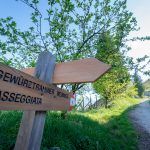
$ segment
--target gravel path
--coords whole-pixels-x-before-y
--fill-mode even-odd
[[[138,143],[139,150],[150,150],[150,105],[148,101],[149,100],[144,100],[146,101],[141,101],[141,103],[134,109],[130,112],[130,117],[132,121],[134,126],[136,129],[138,133],[138,137],[139,145]]]

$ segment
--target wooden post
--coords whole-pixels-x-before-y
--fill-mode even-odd
[[[25,111],[23,114],[21,122],[20,127],[17,138],[14,150],[27,150],[28,148],[29,140],[31,133],[31,132],[33,125],[35,115],[35,111]]]
[[[25,112],[24,112],[20,127],[18,134],[16,143],[15,148],[14,150],[40,150],[40,149],[42,138],[44,127],[46,115],[46,111],[27,111]],[[55,66],[55,59],[53,55],[49,52],[45,52],[47,51],[40,53],[38,60],[34,75],[35,76],[44,81],[48,83],[52,83],[52,79]]]

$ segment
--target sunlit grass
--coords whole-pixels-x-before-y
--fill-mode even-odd
[[[85,112],[72,112],[68,113],[67,118],[63,119],[60,112],[48,112],[47,115],[42,144],[42,150],[47,150],[51,147],[59,147],[63,150],[137,150],[137,136],[130,122],[128,117],[128,113],[129,109],[133,108],[133,106],[139,103],[139,100],[128,98],[126,99],[116,100],[111,108],[108,109],[102,108],[96,110],[92,110]],[[0,150],[8,150],[15,142],[21,117],[21,112],[17,112],[13,111],[9,112],[5,111],[1,111],[0,116]]]

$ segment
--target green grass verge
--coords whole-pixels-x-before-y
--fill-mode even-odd
[[[116,100],[112,108],[106,109],[102,108],[97,110],[93,110],[86,112],[72,112],[68,114],[66,119],[62,119],[60,112],[48,112],[47,115],[42,144],[41,150],[47,150],[54,146],[59,147],[63,150],[137,150],[137,136],[134,130],[132,125],[129,120],[128,115],[128,111],[135,105],[140,101],[135,99],[127,98],[129,99]],[[0,111],[0,150],[9,150],[12,145],[14,145],[16,138],[22,113],[13,111],[9,112],[5,111]]]

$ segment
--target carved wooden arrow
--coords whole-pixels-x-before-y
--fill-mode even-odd
[[[100,61],[94,58],[87,58],[87,59],[71,61],[72,62],[65,62],[57,64],[56,64],[54,72],[53,83],[56,84],[60,84],[77,83],[84,83],[93,82],[95,81],[105,73],[111,68],[111,66]],[[34,71],[35,68],[26,68],[28,69],[23,69],[22,71],[28,74],[33,75]]]

